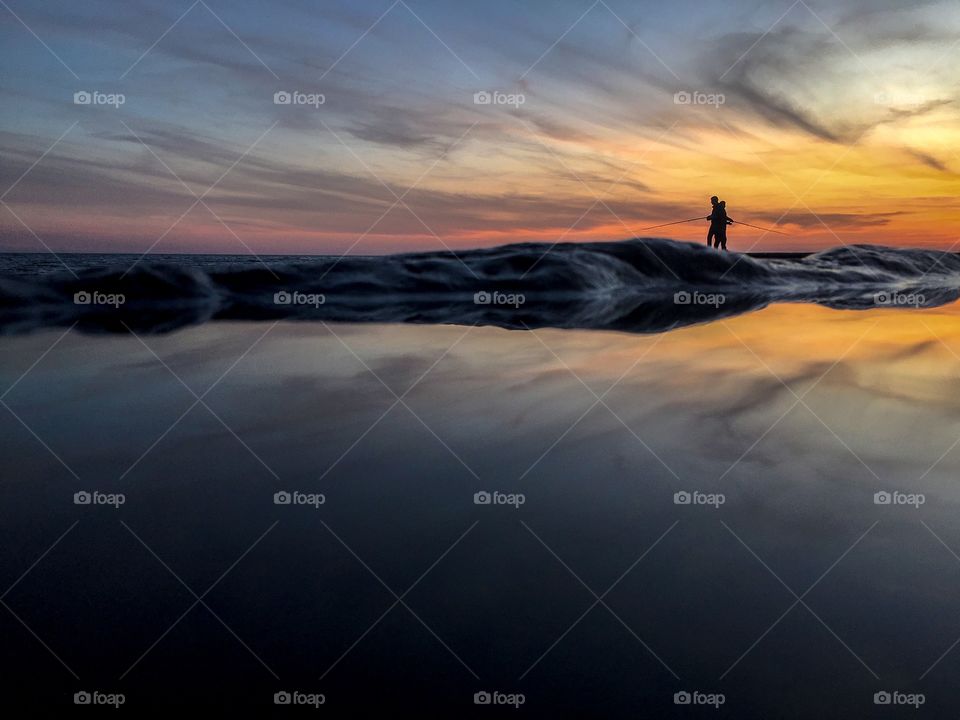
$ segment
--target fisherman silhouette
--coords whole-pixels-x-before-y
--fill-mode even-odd
[[[707,238],[707,246],[719,249],[727,250],[726,243],[726,226],[735,222],[726,215],[725,201],[720,201],[716,195],[710,198],[712,207],[711,214],[704,219],[710,220],[710,226]]]

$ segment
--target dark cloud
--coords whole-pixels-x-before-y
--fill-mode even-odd
[[[930,154],[916,149],[907,148],[906,151],[910,156],[918,160],[923,164],[935,170],[942,172],[950,172],[949,168],[941,161]]]
[[[889,224],[894,217],[905,214],[897,211],[881,213],[818,213],[798,211],[794,212],[788,212],[784,217],[781,213],[766,211],[752,211],[749,216],[758,222],[771,224],[776,223],[781,226],[790,225],[803,228],[821,228],[825,225],[832,229],[854,230],[856,229],[881,227]]]
[[[861,129],[819,117],[809,103],[800,100],[811,86],[824,82],[823,62],[837,51],[830,36],[787,26],[766,34],[738,32],[720,37],[713,48],[704,53],[700,61],[700,72],[705,88],[716,88],[727,96],[727,107],[756,114],[776,126],[797,129],[816,138],[830,142],[850,142],[860,135]]]
[[[888,80],[876,65],[878,54],[897,44],[914,44],[914,52],[929,49],[948,34],[942,31],[925,35],[920,27],[907,23],[900,14],[876,6],[868,14],[864,6],[855,13],[845,4],[847,27],[842,38],[818,23],[810,24],[801,7],[796,18],[792,12],[771,32],[737,32],[719,36],[696,60],[695,70],[705,89],[720,89],[727,97],[726,110],[757,116],[774,126],[797,130],[817,139],[833,143],[850,144],[876,127],[932,112],[952,103],[952,98],[910,97],[906,108],[885,100]],[[887,31],[882,37],[864,30],[864,15],[876,18]]]
[[[330,167],[300,168],[257,151],[246,156],[205,199],[220,216],[257,228],[298,227],[305,231],[360,234],[395,203],[395,195],[404,195],[405,206],[396,207],[378,230],[398,234],[460,233],[465,228],[489,232],[533,231],[557,228],[559,233],[576,224],[579,231],[618,222],[612,213],[627,223],[639,224],[655,213],[677,213],[675,204],[648,201],[638,204],[605,196],[612,177],[603,173],[586,173],[570,180],[567,188],[547,195],[517,192],[490,194],[465,193],[418,187],[409,191],[400,185],[384,184],[358,167],[357,175]],[[165,218],[170,224],[196,199],[128,131],[98,132],[98,138],[107,143],[141,148],[137,155],[126,155],[124,163],[66,154],[71,147],[56,148],[23,179],[8,199],[13,205],[60,206],[94,209],[104,216]],[[241,151],[202,137],[189,137],[170,128],[138,128],[137,135],[158,154],[197,195],[203,193],[241,155]],[[0,135],[0,183],[11,184],[30,167],[37,154],[16,150],[17,137]],[[581,179],[605,200],[590,215],[579,217],[594,201]],[[626,178],[620,185],[643,191],[645,186]],[[626,237],[631,232],[625,227],[621,234]]]

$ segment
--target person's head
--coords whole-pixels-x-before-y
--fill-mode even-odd
[[[725,208],[726,202],[724,201],[719,201],[719,203],[718,203],[721,207]]]
[[[718,203],[718,197],[716,196],[712,196],[710,199],[711,204],[713,205],[717,205]]]

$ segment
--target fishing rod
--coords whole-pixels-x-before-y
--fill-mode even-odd
[[[684,220],[676,221],[648,227],[638,229],[637,233],[653,229],[700,220],[705,220],[710,218],[708,217],[697,217]],[[765,231],[783,235],[787,235],[787,233],[770,228],[766,228],[739,221],[733,221],[734,224],[738,224]]]
[[[768,232],[771,232],[783,235],[787,235],[787,233],[770,228],[766,228],[739,221],[734,221],[733,220],[734,224],[738,224]]]
[[[672,222],[662,224],[638,229],[637,233],[638,232],[649,230],[672,225],[680,224],[693,221],[709,219],[703,216],[694,218]]]

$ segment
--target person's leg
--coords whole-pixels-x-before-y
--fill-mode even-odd
[[[707,239],[706,241],[707,247],[712,247],[715,233],[715,230],[711,227],[708,231]]]

